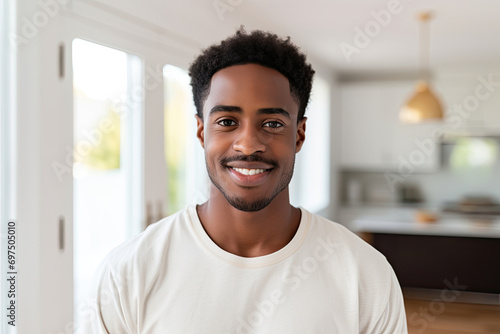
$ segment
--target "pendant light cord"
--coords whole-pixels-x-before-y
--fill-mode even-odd
[[[430,35],[429,21],[432,15],[428,12],[419,14],[419,18],[421,23],[420,26],[420,57],[419,62],[420,72],[420,76],[422,80],[427,81],[429,72]]]

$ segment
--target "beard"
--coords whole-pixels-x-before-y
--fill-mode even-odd
[[[239,197],[228,193],[220,184],[217,179],[216,173],[210,168],[206,159],[205,159],[207,171],[210,179],[213,184],[223,195],[229,204],[239,211],[250,212],[260,211],[269,205],[276,196],[288,187],[289,184],[293,175],[295,160],[295,155],[289,169],[284,170],[278,184],[269,196],[259,199],[251,201],[244,197],[239,196]],[[271,172],[276,172],[280,169],[275,167]],[[257,158],[258,159],[251,159],[252,162],[262,160]],[[244,188],[250,189],[248,186]],[[247,159],[246,159],[246,161],[251,161]],[[220,165],[224,167],[224,164]]]

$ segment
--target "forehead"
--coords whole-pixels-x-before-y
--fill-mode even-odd
[[[253,109],[274,107],[278,107],[289,111],[291,115],[298,113],[298,107],[290,92],[290,85],[288,79],[278,71],[267,67],[255,64],[245,64],[243,65],[237,65],[225,68],[215,73],[211,80],[210,91],[204,106],[204,115],[213,105],[228,105],[241,107],[243,109]]]

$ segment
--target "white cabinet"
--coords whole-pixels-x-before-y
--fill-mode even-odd
[[[384,131],[384,122],[381,116],[379,107],[382,102],[380,91],[377,86],[355,85],[349,85],[341,88],[341,164],[345,167],[380,167],[383,163],[383,156],[382,152],[386,147]]]
[[[445,123],[443,127],[447,133],[452,133],[476,135],[500,135],[500,91],[498,87],[499,80],[498,75],[494,75],[487,70],[479,70],[466,73],[441,73],[435,81],[435,87],[439,88],[442,98],[445,103],[446,117]]]
[[[485,128],[488,129],[488,134],[493,134],[500,135],[500,92],[492,95],[488,100],[484,101],[484,105],[483,109],[485,110],[484,116],[484,120]]]
[[[433,131],[443,125],[435,122],[420,124],[404,124],[399,121],[399,110],[413,92],[415,85],[415,81],[370,81],[368,82],[360,82],[346,83],[341,86],[341,164],[343,168],[358,169],[366,169],[384,171],[398,171],[402,173],[415,172],[429,172],[436,171],[439,166],[439,149],[434,140]]]

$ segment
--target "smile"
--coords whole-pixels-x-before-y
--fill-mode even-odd
[[[265,169],[252,169],[240,168],[230,167],[234,170],[244,175],[253,175],[260,174],[266,171]]]
[[[238,185],[244,187],[255,187],[263,184],[267,181],[269,176],[272,169],[253,168],[246,168],[228,167],[227,169],[233,181]]]

